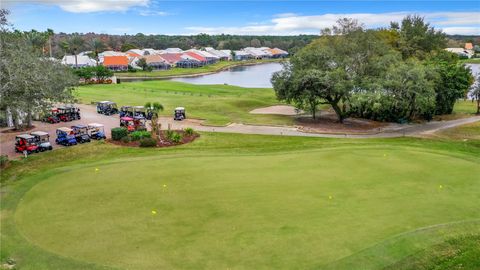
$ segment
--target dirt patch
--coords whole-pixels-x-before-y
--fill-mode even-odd
[[[295,107],[287,105],[274,105],[276,106],[271,106],[262,108],[258,108],[251,111],[249,112],[252,114],[269,114],[282,115],[286,115],[290,116],[297,115],[303,113],[303,111],[301,110],[297,110]]]
[[[173,142],[169,140],[168,139],[166,135],[167,131],[163,129],[160,133],[160,138],[157,142],[156,148],[168,147],[181,145],[186,144],[192,142],[197,138],[201,136],[199,134],[195,132],[191,135],[187,135],[184,130],[171,130],[174,132],[178,133],[182,135],[182,139],[181,142],[177,143]],[[140,142],[138,141],[122,142],[124,141],[116,141],[111,139],[107,139],[107,142],[117,145],[121,146],[134,147],[140,147]]]
[[[339,123],[335,115],[332,114],[320,115],[316,120],[310,117],[300,117],[296,119],[296,125],[298,125],[298,129],[304,132],[321,133],[331,133],[368,134],[372,134],[381,132],[388,124],[386,123],[363,119],[349,118],[344,120],[344,123]]]
[[[19,129],[11,128],[2,129],[0,132],[1,133],[15,133],[19,134],[17,133],[27,132],[32,130],[36,128],[33,124],[32,126],[27,128],[27,127]]]

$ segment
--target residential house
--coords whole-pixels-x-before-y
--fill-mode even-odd
[[[455,53],[461,57],[467,58],[471,58],[474,54],[473,50],[467,50],[463,48],[447,48],[444,50],[451,52],[451,53]]]
[[[253,58],[258,59],[262,59],[271,58],[272,56],[272,55],[268,50],[270,49],[267,47],[257,48],[251,47],[247,47],[242,50],[253,56]]]
[[[201,55],[195,52],[191,51],[187,51],[183,54],[182,55],[182,59],[191,61],[196,62],[194,61],[198,62],[198,65],[196,66],[203,66],[207,64],[207,59]],[[178,62],[177,65],[178,67]]]
[[[139,49],[131,49],[127,51],[126,54],[133,54],[142,56],[147,55],[145,50]]]
[[[471,43],[465,43],[465,47],[463,47],[467,50],[473,50],[474,48],[473,44]]]
[[[161,70],[170,69],[171,66],[170,65],[161,55],[147,55],[142,58],[145,58],[147,64],[155,70]]]
[[[61,63],[70,67],[74,68],[78,67],[78,68],[90,66],[94,66],[97,64],[95,60],[91,59],[89,56],[85,55],[77,55],[75,58],[75,55],[66,55],[62,58]]]
[[[283,58],[288,57],[288,52],[285,51],[278,48],[274,48],[272,49],[268,49],[268,51],[273,55],[270,57],[275,58]]]
[[[247,52],[243,50],[236,50],[235,52],[234,50],[235,60],[239,61],[246,60],[254,58],[254,56]]]
[[[224,52],[219,50],[214,49],[211,47],[206,47],[205,50],[209,53],[214,55],[219,58],[218,59],[222,61],[227,60],[229,60],[230,56],[231,56],[230,53],[229,49],[228,52]]]
[[[188,50],[188,52],[192,52],[203,57],[206,61],[205,64],[211,64],[216,63],[219,59],[220,58],[215,55],[206,51],[197,50],[195,49],[190,49],[192,50]]]
[[[126,55],[122,55],[120,56],[104,56],[103,61],[103,65],[109,69],[115,71],[123,71],[128,70],[129,60],[127,56]]]
[[[183,50],[179,48],[168,48],[164,50],[164,52],[169,53],[183,53]]]
[[[182,60],[182,53],[164,53],[159,55],[172,67],[176,66],[178,62]]]

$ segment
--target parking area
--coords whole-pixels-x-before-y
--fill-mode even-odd
[[[50,134],[50,141],[52,144],[53,148],[64,147],[56,144],[55,145],[56,129],[60,127],[69,127],[75,125],[81,124],[85,125],[91,123],[99,123],[104,125],[107,138],[111,135],[110,129],[119,126],[119,116],[118,115],[107,116],[97,113],[95,106],[91,105],[77,104],[80,109],[81,116],[81,120],[77,120],[69,122],[62,122],[54,124],[51,124],[38,121],[34,121],[34,128],[25,132],[4,132],[10,128],[2,128],[0,135],[0,143],[1,147],[0,150],[2,155],[7,155],[10,157],[18,156],[21,154],[15,153],[14,147],[16,134],[29,133],[35,131],[44,131]],[[195,120],[190,120],[179,122],[173,120],[173,117],[161,117],[160,122],[162,126],[162,129],[166,129],[170,123],[172,129],[184,128],[186,126],[193,126],[200,125],[201,121]],[[147,123],[147,128],[149,128],[151,124]]]

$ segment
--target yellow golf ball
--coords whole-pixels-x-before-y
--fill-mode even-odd
[[[154,215],[158,213],[154,210],[151,211],[152,215]]]

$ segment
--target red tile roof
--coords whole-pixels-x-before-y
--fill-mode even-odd
[[[473,48],[473,44],[471,43],[465,43],[465,49],[470,50],[474,49]]]
[[[182,53],[167,53],[159,55],[164,59],[171,64],[174,64],[181,60],[181,57]]]
[[[138,54],[133,52],[126,52],[127,55],[131,57],[140,57],[142,56]]]
[[[127,56],[105,56],[104,58],[103,65],[106,66],[128,66],[128,60]]]
[[[206,60],[206,58],[200,55],[190,51],[188,51],[184,53],[191,57],[197,59],[198,61],[205,62]]]

